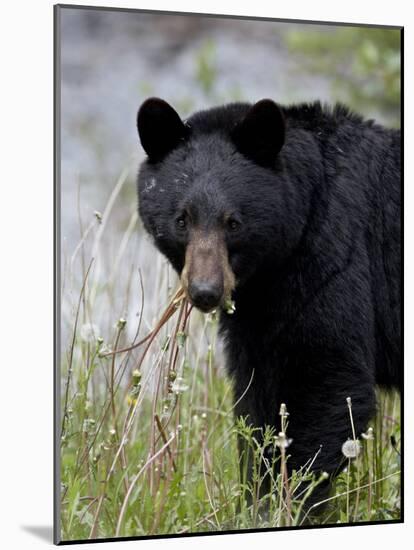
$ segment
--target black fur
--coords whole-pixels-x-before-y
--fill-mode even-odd
[[[312,458],[322,445],[313,469],[335,474],[342,460],[341,445],[352,435],[346,398],[351,396],[356,433],[360,435],[375,412],[375,386],[401,388],[400,167],[400,134],[357,116],[341,105],[330,108],[318,103],[279,107],[268,101],[269,117],[275,127],[269,132],[269,123],[254,118],[251,104],[237,103],[196,113],[186,121],[187,135],[180,142],[176,141],[160,162],[144,162],[139,173],[139,210],[146,228],[153,236],[156,244],[180,274],[184,264],[186,236],[177,230],[175,221],[185,208],[192,208],[198,224],[206,228],[217,226],[223,212],[230,212],[240,220],[240,230],[226,236],[230,263],[238,282],[234,295],[236,310],[232,315],[221,312],[220,330],[226,346],[228,372],[233,376],[236,400],[245,392],[254,371],[250,387],[237,407],[237,415],[247,415],[256,426],[280,425],[279,406],[285,402],[290,413],[288,432],[293,441],[288,450],[290,468],[297,468]],[[256,135],[245,135],[248,127]]]

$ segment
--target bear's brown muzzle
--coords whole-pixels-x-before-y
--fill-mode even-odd
[[[181,283],[193,305],[205,313],[225,304],[230,298],[235,285],[235,277],[229,263],[227,249],[223,233],[219,231],[203,231],[198,229],[193,230],[186,250],[185,263],[181,276]]]

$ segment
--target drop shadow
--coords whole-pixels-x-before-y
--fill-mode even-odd
[[[21,528],[25,531],[44,541],[53,543],[53,526],[46,526],[22,525]]]

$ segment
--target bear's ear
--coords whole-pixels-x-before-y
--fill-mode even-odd
[[[186,137],[187,129],[177,113],[168,103],[161,99],[157,98],[148,98],[141,106],[137,115],[137,128],[141,143],[150,160],[155,161],[162,159],[166,154],[176,147],[181,140]]]
[[[248,111],[244,118],[235,126],[233,133],[233,139],[239,151],[259,164],[265,166],[270,166],[274,165],[275,160],[284,143],[285,135],[285,121],[281,110],[275,102],[269,99],[263,99],[254,104]]]

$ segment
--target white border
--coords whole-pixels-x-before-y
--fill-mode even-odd
[[[1,166],[1,276],[0,295],[2,332],[1,359],[1,482],[1,544],[8,549],[51,545],[27,528],[52,528],[52,360],[53,326],[52,229],[52,145],[52,27],[53,13],[51,0],[4,2],[1,11],[0,49],[1,55],[1,102],[0,133],[2,157]],[[411,247],[407,245],[405,265],[406,269],[406,373],[406,524],[287,532],[114,543],[108,549],[138,545],[142,548],[214,547],[218,549],[255,544],[265,547],[336,549],[362,548],[369,545],[378,549],[405,548],[410,537],[414,539],[413,516],[413,474],[410,468],[414,458],[411,434],[414,430],[411,398],[414,363],[410,345],[410,306],[413,300]],[[396,25],[405,25],[405,58],[412,59],[413,37],[409,3],[405,0],[366,2],[355,0],[337,3],[320,0],[274,3],[267,0],[244,1],[216,0],[193,2],[181,0],[165,1],[90,0],[79,4],[257,16]],[[412,204],[414,178],[410,154],[406,153],[405,191],[406,201],[406,242],[410,243],[413,229],[409,209]],[[409,98],[414,97],[412,64],[408,62],[406,73],[406,136],[412,135],[412,109]],[[406,140],[406,152],[413,151],[413,138]],[[97,545],[82,545],[86,549]]]

